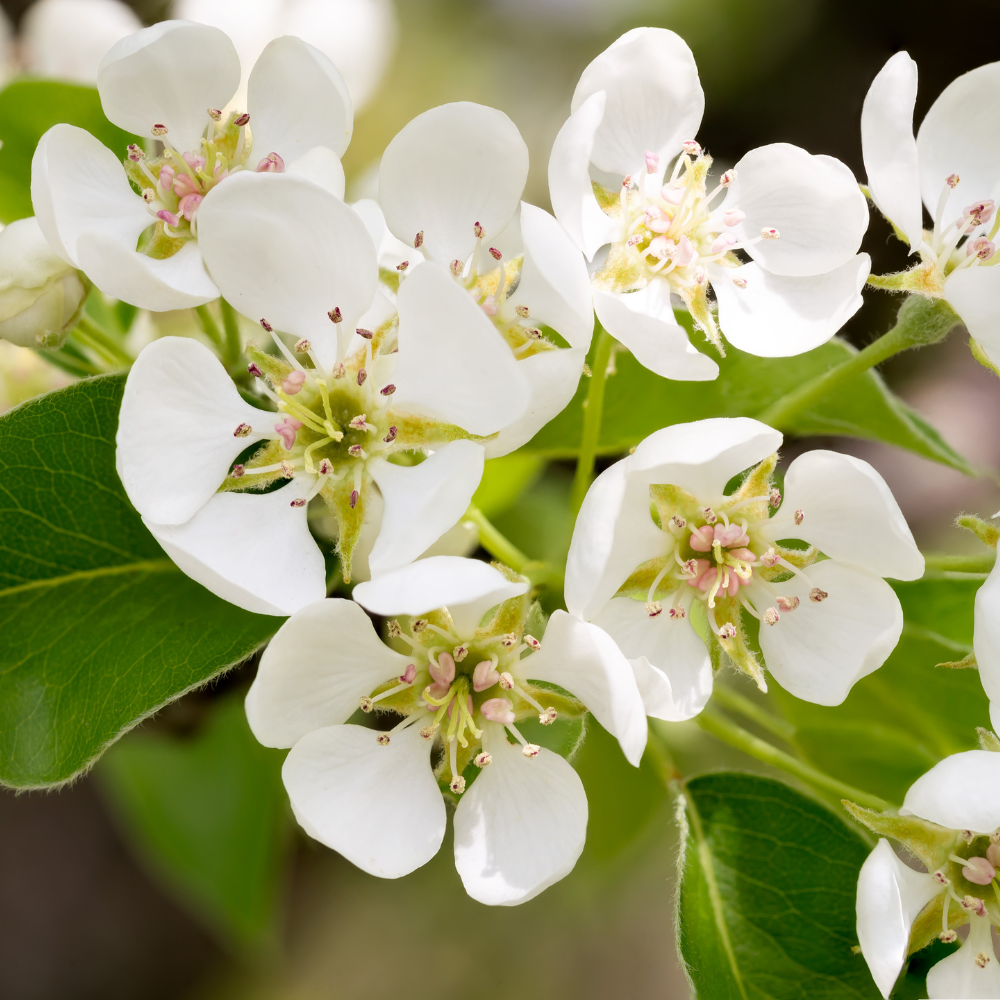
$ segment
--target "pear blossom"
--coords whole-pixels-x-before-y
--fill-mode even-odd
[[[694,138],[704,111],[704,98],[692,52],[680,37],[667,29],[636,28],[623,35],[585,68],[572,98],[571,115],[555,139],[548,168],[553,212],[590,261],[596,314],[605,328],[653,372],[675,379],[708,380],[718,376],[715,361],[695,350],[673,316],[675,301],[688,309],[697,328],[724,354],[720,331],[734,347],[760,356],[777,357],[803,353],[829,340],[862,303],[861,292],[870,269],[870,258],[857,252],[868,223],[867,205],[850,170],[841,161],[782,142],[753,149],[715,180],[710,178],[711,159]]]
[[[527,400],[510,353],[487,329],[476,338],[463,327],[464,314],[478,309],[444,269],[428,263],[399,290],[397,317],[371,330],[361,326],[377,289],[376,253],[360,217],[339,199],[296,176],[264,177],[248,171],[232,179],[204,208],[210,223],[202,235],[203,252],[225,295],[246,315],[258,316],[279,350],[279,357],[251,348],[249,370],[260,393],[276,410],[259,409],[244,400],[218,360],[205,346],[186,338],[162,338],[143,349],[126,382],[118,433],[117,468],[128,495],[153,534],[184,572],[227,600],[258,613],[289,614],[326,594],[324,559],[307,526],[307,506],[319,496],[339,525],[338,549],[345,581],[351,579],[352,555],[366,522],[377,518],[377,537],[367,559],[373,576],[416,559],[462,517],[483,474],[483,439],[520,417]],[[451,297],[451,312],[431,309]],[[297,338],[290,347],[278,331]]]
[[[517,724],[535,718],[543,725],[588,711],[618,739],[628,760],[637,766],[647,738],[643,705],[627,662],[602,630],[556,610],[541,640],[525,633],[528,582],[512,573],[460,557],[437,555],[355,587],[355,602],[334,598],[306,605],[285,623],[268,646],[245,704],[253,735],[267,747],[291,748],[281,772],[296,818],[305,831],[370,874],[396,879],[426,863],[439,850],[447,823],[442,788],[458,799],[454,817],[456,865],[468,894],[486,905],[514,905],[528,900],[569,873],[583,849],[588,805],[581,781],[570,764],[558,754],[527,740]],[[374,729],[348,723],[359,708],[365,713],[391,711],[403,717],[392,729]],[[387,632],[394,649],[380,640],[362,607],[389,618]]]
[[[247,112],[221,113],[240,82],[240,63],[232,42],[218,29],[182,21],[165,21],[120,40],[103,58],[97,82],[104,111],[112,122],[130,132],[160,141],[163,155],[149,156],[135,143],[125,150],[124,169],[116,154],[83,129],[62,123],[43,134],[32,160],[32,198],[38,222],[53,250],[108,294],[140,307],[161,311],[203,304],[218,297],[219,289],[204,267],[198,236],[204,235],[203,210],[230,177],[246,172],[302,174],[342,197],[345,182],[340,159],[351,137],[353,115],[350,99],[339,73],[326,56],[299,39],[285,36],[268,44],[250,75]]]
[[[376,235],[383,226],[370,205],[360,206],[381,245],[380,266],[399,279],[400,288],[428,262],[450,269],[456,292],[474,301],[479,309],[464,312],[469,336],[485,337],[487,332],[508,350],[531,397],[525,415],[486,446],[488,458],[502,455],[522,445],[569,403],[578,385],[593,329],[593,307],[584,259],[554,217],[536,206],[520,201],[528,171],[528,151],[515,125],[499,110],[470,103],[458,103],[439,106],[415,118],[392,139],[382,158],[379,174],[379,200],[389,241]],[[446,318],[443,300],[438,322]]]
[[[889,487],[869,464],[853,457],[820,449],[798,456],[787,469],[783,496],[771,482],[782,434],[751,418],[715,418],[667,427],[649,436],[627,457],[600,474],[587,494],[576,524],[567,563],[565,594],[569,612],[608,631],[632,663],[649,714],[673,722],[698,714],[711,696],[713,676],[708,643],[715,643],[766,691],[762,666],[747,645],[742,612],[760,622],[758,642],[768,669],[783,688],[800,698],[822,705],[840,705],[856,681],[880,667],[897,643],[903,623],[900,601],[883,577],[910,580],[922,576],[924,562]],[[745,471],[740,487],[727,495],[726,483]]]
[[[874,831],[894,837],[927,869],[920,872],[901,860],[883,836],[861,868],[857,893],[857,931],[862,953],[882,996],[888,998],[908,955],[934,941],[956,942],[956,929],[969,924],[969,934],[959,948],[931,968],[926,977],[929,1000],[967,1000],[1000,997],[1000,963],[994,949],[991,926],[999,923],[997,869],[1000,865],[1000,754],[975,749],[944,758],[910,787],[897,817],[883,817],[855,807],[850,811]]]
[[[872,200],[921,262],[912,270],[892,277],[896,287],[947,300],[994,366],[1000,365],[1000,273],[997,268],[996,241],[1000,219],[996,212],[996,201],[1000,196],[1000,164],[995,153],[1000,124],[995,95],[1000,79],[1000,62],[989,63],[964,74],[948,85],[931,105],[914,139],[913,117],[917,88],[917,65],[905,51],[891,57],[873,81],[865,100],[861,122],[864,159]],[[923,205],[931,217],[932,229],[923,228]]]
[[[990,700],[990,711],[994,728],[1000,731],[1000,574],[997,562],[976,594],[974,608],[973,650],[983,688]],[[994,517],[1000,516],[999,511]]]

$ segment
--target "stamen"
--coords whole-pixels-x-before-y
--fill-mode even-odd
[[[367,378],[367,372],[365,368],[361,368],[358,372],[356,381],[358,386],[362,386],[365,382]]]
[[[247,368],[249,374],[256,378],[262,378],[263,374],[259,366],[255,363],[250,363]]]
[[[494,259],[498,261],[502,260],[502,252],[497,249],[493,247],[489,247],[489,252]]]
[[[482,239],[484,235],[484,231],[480,223],[476,221],[473,228],[475,237],[478,239]]]
[[[511,703],[508,699],[500,697],[486,700],[480,707],[480,712],[487,720],[509,726],[515,721],[515,715]]]
[[[781,619],[777,609],[773,607],[768,607],[763,614],[763,621],[767,624],[771,626],[775,625]]]
[[[306,375],[304,371],[298,370],[294,370],[288,374],[281,385],[282,390],[289,395],[294,395],[300,392],[306,380]]]
[[[208,116],[214,121],[217,122],[221,121],[222,117],[222,110],[213,108],[208,108],[207,111]]]
[[[464,661],[469,652],[468,647],[463,644],[455,647],[452,652],[452,655],[456,663]]]
[[[779,609],[783,611],[788,612],[795,610],[800,605],[800,599],[795,596],[790,597],[784,596],[777,596],[776,603]]]
[[[815,587],[810,590],[809,597],[810,601],[814,603],[820,603],[829,597],[829,593],[817,587]]]
[[[396,386],[390,383],[384,387],[380,390],[380,394],[384,396],[389,396],[393,394],[396,390]]]
[[[161,123],[155,123],[150,130],[153,136],[158,138],[169,133],[167,126]]]
[[[397,433],[397,427],[393,424],[389,429],[387,435],[383,439],[383,443],[391,443],[395,440]]]
[[[387,733],[380,733],[376,738],[377,745],[382,746],[388,746],[390,743],[390,735]]]
[[[251,425],[244,423],[240,423],[233,432],[233,436],[239,438],[246,438],[252,433],[252,429]]]
[[[409,260],[403,260],[400,264],[396,265],[396,270],[402,272],[408,268],[409,264]]]
[[[492,763],[492,755],[484,750],[473,758],[474,763],[477,767],[484,768]]]
[[[660,615],[663,610],[661,602],[651,602],[647,601],[645,605],[645,610],[649,618],[654,618]]]
[[[727,622],[720,627],[718,632],[720,639],[731,639],[736,637],[736,627],[731,623]]]
[[[523,319],[527,319],[530,315],[528,306],[524,305],[518,305],[515,307],[515,311],[518,316]]]
[[[311,342],[305,338],[300,339],[294,344],[293,348],[296,353],[308,354],[311,349]]]
[[[356,488],[351,493],[349,502],[351,509],[355,509],[359,496],[359,492]]]
[[[416,234],[413,243],[414,248],[420,248],[424,241],[424,231],[422,230]]]
[[[241,464],[238,464],[233,467],[230,474],[232,478],[241,478],[245,473],[245,466]]]
[[[492,660],[484,660],[477,664],[473,672],[473,688],[475,692],[480,692],[500,683],[501,678],[496,669],[497,661],[494,657]]]
[[[239,127],[243,127],[247,125],[250,121],[250,117],[249,113],[245,113],[234,120],[234,124]]]
[[[801,508],[795,510],[793,517],[794,523],[796,526],[800,526],[804,520],[804,512]]]
[[[285,168],[284,162],[281,156],[275,152],[271,152],[259,162],[256,168],[256,172],[261,173],[265,172],[274,173],[279,173],[284,172]]]
[[[338,324],[343,321],[342,313],[339,307],[335,307],[326,314],[333,323]]]
[[[669,609],[668,615],[671,620],[678,620],[686,618],[686,610],[681,606],[676,606]]]
[[[778,230],[772,227],[766,227],[761,229],[760,236],[763,240],[777,240],[780,238],[780,234]]]

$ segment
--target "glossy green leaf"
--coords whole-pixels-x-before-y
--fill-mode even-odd
[[[38,141],[49,128],[58,123],[68,123],[88,130],[120,157],[124,158],[127,144],[141,140],[111,124],[104,114],[96,88],[53,80],[17,79],[0,91],[0,221],[7,223],[33,214],[30,192],[31,161]]]
[[[487,518],[492,519],[512,506],[524,492],[537,481],[545,466],[545,459],[533,454],[519,451],[502,457],[488,460],[485,464],[483,477],[473,497],[473,503]]]
[[[102,761],[97,772],[128,843],[157,879],[227,944],[246,949],[273,937],[288,838],[289,818],[280,773],[284,753],[260,746],[246,723],[242,696],[229,696],[211,705],[201,730],[185,737],[138,730],[116,745]]]
[[[869,847],[840,818],[821,805],[773,779],[723,771],[689,780],[685,797],[687,832],[683,848],[678,909],[678,941],[680,953],[699,1000],[863,1000],[878,1000],[880,995],[861,956],[855,953],[855,885]]]
[[[624,350],[616,355],[616,372],[608,379],[599,449],[601,454],[623,454],[652,432],[670,424],[720,416],[754,416],[803,381],[815,377],[856,353],[853,347],[836,338],[817,349],[793,358],[758,358],[727,347],[727,358],[719,359],[720,377],[713,382],[682,382],[665,380],[644,368]],[[844,389],[798,416],[789,436],[824,435],[852,436],[888,442],[972,475],[974,471],[968,462],[944,441],[937,432],[888,390],[880,376],[871,370]],[[582,424],[582,406],[589,384],[584,378],[573,401],[526,446],[526,450],[552,458],[572,457],[579,447]]]
[[[0,782],[17,787],[37,787],[66,781],[89,766],[111,742],[159,707],[244,659],[278,628],[282,619],[250,614],[214,596],[182,574],[164,554],[126,498],[115,470],[115,437],[124,377],[109,376],[83,381],[28,402],[0,417],[0,629],[5,639],[0,645]]]

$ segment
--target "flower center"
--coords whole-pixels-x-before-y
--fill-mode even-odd
[[[1000,831],[987,836],[976,836],[970,831],[963,831],[959,836],[961,843],[949,856],[949,863],[931,875],[942,887],[942,929],[939,935],[940,940],[950,943],[958,938],[953,926],[960,926],[971,920],[974,926],[979,923],[972,918],[986,918],[982,925],[1000,924],[1000,885],[998,879],[1000,864]],[[990,961],[990,955],[985,953],[976,958],[982,968]]]
[[[961,180],[956,173],[945,178],[935,215],[938,220],[932,230],[926,231],[920,249],[921,259],[930,266],[939,281],[959,269],[997,263],[995,239],[1000,228],[1000,219],[993,199],[976,201],[964,207],[960,216],[945,221],[945,210],[949,197]]]

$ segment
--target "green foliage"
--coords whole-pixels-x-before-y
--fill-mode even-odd
[[[490,520],[511,507],[527,489],[535,483],[544,469],[545,460],[534,454],[518,451],[505,456],[489,460],[485,464],[483,478],[474,495],[472,503]]]
[[[681,883],[678,902],[678,939],[680,954],[700,1000],[800,1000],[836,1000],[880,997],[862,957],[855,953],[855,888],[859,870],[869,850],[861,838],[829,810],[773,779],[726,772],[697,777],[686,784],[685,803],[688,828],[681,861]]]
[[[0,199],[0,221],[7,223],[33,214],[30,191],[31,162],[38,140],[54,124],[68,123],[89,131],[114,152],[120,158],[124,158],[127,144],[141,140],[111,124],[104,115],[98,93],[94,87],[49,80],[17,79],[0,91]]]
[[[281,619],[250,614],[214,596],[182,574],[166,557],[127,500],[115,470],[115,436],[124,378],[111,376],[84,381],[33,400],[0,417],[0,625],[5,639],[0,646],[0,782],[17,787],[36,787],[64,782],[83,771],[121,734],[161,706],[246,658],[278,627]]]
[[[98,773],[130,845],[157,878],[229,945],[247,949],[274,937],[289,821],[280,775],[283,753],[260,746],[248,728],[241,698],[230,696],[212,703],[201,729],[187,738],[139,730],[115,746],[102,760]]]

